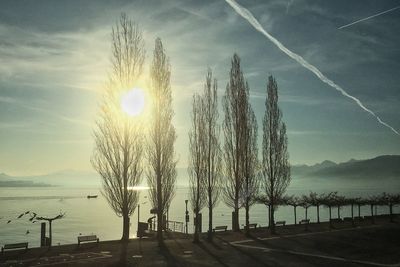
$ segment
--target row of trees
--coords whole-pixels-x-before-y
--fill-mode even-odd
[[[250,88],[243,75],[239,56],[235,53],[231,62],[230,75],[222,101],[223,120],[220,126],[218,120],[217,80],[212,78],[212,71],[208,69],[203,94],[194,94],[192,102],[192,124],[189,134],[189,159],[190,195],[193,211],[197,219],[203,207],[208,206],[209,220],[208,239],[212,240],[212,222],[213,208],[221,198],[228,207],[233,208],[232,221],[232,230],[239,230],[239,209],[245,207],[246,230],[248,234],[250,224],[249,211],[251,206],[261,199],[270,207],[269,221],[274,222],[274,211],[290,182],[290,168],[288,157],[286,127],[282,120],[282,113],[278,106],[278,87],[274,78],[270,75],[267,86],[267,96],[265,102],[265,114],[263,119],[262,160],[259,160],[258,141],[258,127],[257,120],[250,102]],[[199,219],[195,225],[194,241],[199,242]],[[220,144],[220,128],[223,132],[223,145]]]
[[[278,205],[285,204],[304,207],[328,205],[315,195],[310,201],[297,202],[296,198],[283,197],[291,178],[288,157],[286,127],[282,120],[282,113],[278,106],[278,87],[274,78],[270,75],[267,85],[263,126],[261,161],[258,156],[257,133],[257,120],[249,100],[250,88],[242,72],[239,55],[234,54],[231,63],[230,77],[222,101],[223,121],[218,123],[219,115],[218,111],[217,82],[210,69],[207,74],[203,94],[193,96],[192,109],[192,125],[189,135],[189,162],[190,190],[192,208],[197,218],[202,209],[207,206],[209,213],[209,222],[208,237],[212,240],[213,210],[219,200],[223,200],[227,206],[233,208],[233,230],[239,230],[239,209],[244,207],[246,212],[246,231],[249,231],[249,211],[251,206],[258,201],[268,206],[268,215],[271,231],[274,232],[274,212]],[[163,219],[175,194],[176,174],[176,166],[177,162],[174,149],[176,134],[172,121],[174,115],[170,82],[170,64],[160,39],[155,39],[155,46],[149,72],[150,82],[148,93],[151,101],[150,119],[144,123],[140,118],[131,118],[121,112],[120,99],[122,93],[136,85],[144,70],[145,52],[142,30],[123,13],[111,33],[111,56],[112,68],[110,72],[94,133],[95,147],[91,163],[103,179],[103,193],[115,213],[123,218],[123,231],[122,240],[129,240],[129,218],[134,211],[138,203],[139,192],[131,189],[140,184],[144,172],[150,189],[150,199],[157,212],[157,236],[160,246],[162,242]],[[198,241],[199,223],[195,229],[195,241]],[[220,141],[221,129],[223,134],[223,145]]]
[[[143,35],[137,24],[132,21],[123,13],[111,32],[111,59],[112,67],[101,104],[99,117],[96,122],[94,133],[95,147],[91,163],[103,179],[103,193],[109,204],[117,215],[123,218],[123,231],[122,240],[126,242],[129,238],[129,218],[138,204],[139,192],[133,189],[141,182],[142,174],[145,172],[150,190],[150,199],[157,212],[157,236],[160,246],[162,242],[163,218],[170,204],[175,192],[176,174],[176,160],[174,146],[176,135],[172,120],[174,113],[172,107],[172,99],[170,83],[170,64],[160,39],[156,38],[153,59],[150,66],[150,84],[148,92],[152,101],[149,121],[143,122],[140,117],[132,118],[122,112],[120,105],[121,94],[137,85],[144,68],[145,53]]]
[[[298,206],[304,208],[305,214],[305,219],[308,219],[308,209],[315,206],[317,215],[317,223],[320,223],[320,207],[323,206],[329,208],[329,220],[331,223],[332,215],[332,209],[337,208],[337,218],[341,220],[341,208],[345,206],[351,206],[351,216],[353,219],[355,215],[354,208],[357,207],[358,211],[358,217],[361,217],[361,207],[366,205],[370,206],[371,215],[373,220],[374,213],[373,210],[375,206],[388,206],[391,220],[393,220],[393,207],[400,204],[400,194],[393,194],[381,193],[383,194],[363,198],[361,197],[347,197],[339,195],[338,192],[334,192],[319,194],[312,192],[308,195],[303,195],[300,197],[294,195],[290,196],[286,195],[279,199],[278,205],[288,206],[292,206],[294,210],[294,223],[297,224],[297,215],[296,211]]]

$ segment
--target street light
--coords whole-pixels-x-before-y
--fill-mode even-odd
[[[142,229],[140,225],[140,202],[138,205],[138,214],[137,229],[137,237],[138,235],[141,239],[142,234],[142,230],[140,229]],[[146,204],[148,202],[143,202],[142,205]]]
[[[186,209],[185,214],[185,220],[186,224],[185,229],[185,233],[188,234],[188,227],[189,217],[189,213],[187,208],[188,200],[185,200]]]
[[[138,224],[139,226],[140,218],[140,202],[138,205]],[[148,202],[143,202],[142,205],[146,204]]]

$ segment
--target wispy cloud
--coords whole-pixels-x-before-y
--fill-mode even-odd
[[[390,12],[395,11],[395,10],[400,8],[400,5],[397,6],[392,8],[378,13],[361,19],[355,21],[348,24],[342,26],[337,29],[343,29],[351,26],[364,21],[377,17]]]
[[[233,0],[225,0],[237,13],[248,21],[256,30],[260,32],[272,42],[283,52],[316,75],[320,80],[341,93],[344,96],[354,101],[358,106],[371,115],[376,118],[379,123],[388,128],[396,134],[400,136],[400,133],[390,125],[384,121],[374,112],[368,108],[357,98],[351,95],[340,86],[320,72],[318,68],[304,60],[302,57],[288,49],[280,42],[275,38],[268,33],[264,29],[253,15],[246,9],[238,4]]]

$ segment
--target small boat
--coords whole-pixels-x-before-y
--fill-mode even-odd
[[[88,195],[87,197],[88,199],[92,198],[96,198],[99,196],[97,195]]]

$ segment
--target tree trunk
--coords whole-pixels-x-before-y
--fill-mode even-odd
[[[127,241],[129,240],[130,224],[130,219],[127,212],[124,212],[123,217],[123,234],[121,240],[123,241]]]
[[[235,198],[236,198],[235,200],[234,207],[235,205],[234,209],[235,215],[234,213],[233,223],[233,227],[232,227],[234,231],[239,231],[239,206],[238,201],[239,201],[238,197],[239,199],[238,193],[236,193]]]
[[[319,205],[317,205],[317,222],[319,225],[320,221],[319,209]]]
[[[352,202],[351,206],[351,210],[352,224],[353,228],[355,226],[354,219],[354,205]]]
[[[389,208],[390,218],[390,222],[394,222],[393,217],[393,205],[391,204],[389,204]]]
[[[295,225],[297,225],[297,217],[296,210],[297,206],[294,206],[294,217]]]
[[[199,210],[200,192],[200,183],[199,176],[197,176],[197,190],[195,214],[196,217],[195,222],[195,227],[194,238],[193,242],[195,243],[199,243],[199,216],[200,208]]]
[[[245,232],[246,230],[246,235],[249,235],[250,234],[249,223],[249,201],[247,197],[246,201],[245,210],[245,215],[246,227]]]
[[[360,213],[361,206],[362,205],[358,204],[358,217],[361,218]]]
[[[213,212],[211,191],[209,190],[209,221],[208,239],[210,241],[212,241],[213,235],[212,236],[213,219]]]
[[[375,223],[373,211],[373,206],[371,203],[370,207],[371,211],[371,218],[373,225]]]
[[[270,210],[271,208],[269,204],[267,205],[268,213],[268,227],[270,230],[271,224],[271,214],[270,216],[271,212]]]
[[[157,205],[158,203],[157,212],[157,236],[158,244],[161,245],[162,245],[163,241],[163,218],[162,203],[161,178],[159,172],[157,175]]]
[[[308,217],[308,207],[305,207],[305,218],[307,221]]]
[[[338,219],[340,219],[340,206],[338,206],[338,211],[337,209],[338,213]]]
[[[272,234],[275,234],[275,228],[274,213],[274,204],[271,204],[270,211],[270,230]]]
[[[197,211],[195,214],[194,223],[195,221],[195,226],[194,237],[193,242],[195,243],[199,243],[199,214]]]
[[[332,223],[331,218],[332,220],[331,211],[331,206],[327,207],[329,208],[329,223],[331,229],[332,227]]]
[[[52,220],[49,220],[49,245],[48,243],[49,249],[52,245]]]

